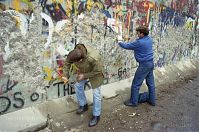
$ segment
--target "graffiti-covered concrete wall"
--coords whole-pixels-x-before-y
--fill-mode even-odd
[[[63,83],[61,79],[62,73],[63,61],[67,55],[74,47],[78,43],[83,43],[88,44],[100,51],[105,63],[104,67],[105,71],[105,76],[104,85],[128,78],[134,74],[137,64],[134,58],[132,51],[127,51],[118,47],[117,42],[117,37],[125,41],[136,38],[135,28],[139,25],[145,25],[149,27],[150,31],[150,35],[154,41],[154,59],[156,67],[162,67],[166,65],[175,63],[182,60],[195,58],[199,58],[199,24],[199,5],[197,0],[178,0],[162,1],[118,0],[42,0],[38,1],[32,0],[0,0],[0,83],[0,114],[3,114],[36,104],[53,98],[57,98],[69,95],[74,94],[74,90],[71,85]],[[84,89],[90,89],[89,82]]]

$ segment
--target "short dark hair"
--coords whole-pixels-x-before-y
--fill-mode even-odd
[[[67,57],[67,59],[70,63],[77,62],[84,58],[83,52],[79,49],[75,49],[70,52],[69,53]]]
[[[136,31],[144,34],[145,36],[149,34],[149,30],[148,27],[144,26],[140,26],[136,28]]]

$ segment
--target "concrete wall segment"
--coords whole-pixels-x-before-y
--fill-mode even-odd
[[[45,126],[50,117],[58,117],[69,112],[73,111],[77,109],[77,104],[75,100],[75,95],[71,95],[69,96],[65,96],[61,98],[49,100],[39,104],[34,105],[34,107],[30,107],[13,112],[6,114],[0,116],[0,122],[4,122],[0,124],[0,131],[16,131],[20,130],[22,131],[35,130],[41,127],[41,126]],[[175,64],[170,65],[160,68],[155,68],[154,73],[155,71],[155,79],[156,87],[158,88],[158,86],[167,84],[171,84],[175,81],[180,80],[185,80],[190,77],[188,76],[192,76],[195,74],[199,74],[199,63],[198,59],[194,60],[188,60],[179,62]],[[105,99],[117,96],[117,94],[122,94],[122,91],[129,91],[132,78],[128,78],[130,79],[121,80],[120,82],[116,82],[105,85],[103,85],[101,90],[102,94]],[[86,93],[87,98],[90,105],[92,102],[92,90],[87,90]],[[142,92],[147,90],[146,84],[141,87]],[[19,120],[17,124],[15,124],[16,120]],[[16,125],[8,125],[10,124],[14,124]],[[156,89],[157,91],[161,89],[157,89]],[[117,86],[119,85],[120,87]]]
[[[64,47],[64,52],[68,52],[74,48],[75,44],[80,43],[85,43],[90,45],[100,51],[105,62],[105,73],[106,77],[102,91],[107,99],[113,95],[117,95],[117,90],[120,90],[120,84],[129,87],[136,68],[137,64],[133,56],[132,52],[121,49],[117,46],[116,37],[122,38],[126,41],[131,37],[136,39],[135,28],[140,24],[147,25],[150,29],[150,34],[154,40],[154,59],[156,68],[160,70],[155,71],[157,77],[156,82],[160,83],[172,81],[178,75],[185,74],[186,69],[192,68],[192,62],[187,62],[187,65],[181,64],[179,67],[172,64],[178,64],[178,62],[193,59],[198,59],[199,55],[199,45],[198,18],[197,16],[198,6],[195,1],[187,1],[181,0],[182,5],[177,5],[176,2],[166,1],[162,1],[162,3],[151,1],[130,1],[127,4],[126,1],[111,4],[104,0],[102,3],[90,1],[82,1],[76,4],[69,0],[56,3],[50,1],[38,3],[35,0],[32,4],[28,3],[20,3],[14,4],[18,1],[9,0],[0,2],[6,6],[6,9],[13,8],[26,16],[29,23],[27,27],[23,27],[27,30],[26,34],[21,34],[20,27],[20,21],[15,12],[9,13],[4,12],[0,14],[0,53],[3,58],[0,62],[0,97],[2,97],[0,103],[0,109],[1,115],[43,102],[48,100],[55,99],[74,94],[74,90],[69,85],[65,85],[61,82],[60,77],[57,73],[61,73],[61,66],[64,59],[64,54],[61,54],[60,47]],[[55,28],[61,20],[67,20],[63,25],[61,30],[58,32],[49,33],[49,24],[43,20],[41,14],[42,10],[51,19]],[[109,87],[113,87],[114,91],[108,91]],[[48,41],[49,34],[51,34],[52,40]],[[170,77],[169,73],[177,73]],[[84,88],[89,90],[89,84]],[[82,15],[77,17],[78,12]],[[89,5],[87,8],[85,4]]]

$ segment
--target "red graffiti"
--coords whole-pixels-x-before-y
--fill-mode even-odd
[[[4,55],[0,54],[0,80],[2,78],[3,74],[3,62],[4,64],[3,56]]]
[[[3,88],[1,86],[0,91],[0,95],[4,94],[3,93]]]

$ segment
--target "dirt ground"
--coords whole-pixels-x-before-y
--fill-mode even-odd
[[[76,115],[75,111],[73,112],[58,116],[42,131],[69,132],[103,132],[107,131],[124,132],[179,132],[199,132],[199,76],[189,76],[188,78],[181,79],[174,81],[170,84],[165,85],[157,87],[157,106],[151,106],[146,103],[141,104],[137,107],[127,107],[123,105],[124,101],[130,97],[130,91],[126,91],[121,93],[117,96],[113,98],[109,99],[103,99],[103,109],[100,121],[97,126],[90,128],[88,127],[88,123],[91,117],[92,106],[89,106],[89,111],[81,115]]]

